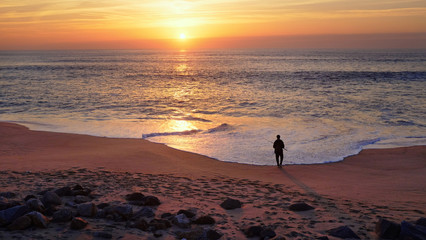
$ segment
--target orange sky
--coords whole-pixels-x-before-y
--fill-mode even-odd
[[[391,47],[426,47],[426,0],[420,0],[245,0],[88,0],[1,0],[0,5],[0,49],[123,48],[149,48],[242,47],[331,47],[335,44],[345,47],[381,47],[380,42],[388,40],[387,44]],[[186,34],[186,39],[179,39],[180,34]]]

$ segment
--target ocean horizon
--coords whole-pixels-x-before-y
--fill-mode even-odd
[[[14,122],[27,126],[31,129],[123,138],[141,138],[160,143],[179,149],[201,154],[224,161],[258,165],[276,165],[272,145],[277,134],[281,135],[286,145],[284,164],[313,164],[339,161],[366,148],[383,148],[426,145],[426,50],[396,49],[343,50],[325,49],[263,49],[259,50],[189,50],[183,51],[161,50],[100,50],[34,51],[0,51],[0,121]]]

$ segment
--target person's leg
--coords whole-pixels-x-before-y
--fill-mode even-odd
[[[276,158],[277,166],[279,166],[279,154],[277,153],[275,154]]]
[[[283,160],[283,153],[281,153],[280,156],[280,166],[282,166]]]

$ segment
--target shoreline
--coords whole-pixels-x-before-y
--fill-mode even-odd
[[[57,188],[76,183],[84,184],[96,189],[100,196],[95,199],[96,203],[118,201],[123,203],[123,195],[136,191],[157,195],[164,203],[155,210],[159,213],[175,212],[182,208],[195,208],[198,213],[209,214],[218,221],[214,226],[224,234],[225,238],[236,239],[245,238],[241,229],[254,224],[261,224],[272,227],[278,235],[293,239],[292,234],[306,240],[327,235],[327,230],[343,225],[348,225],[363,239],[371,239],[375,237],[374,226],[380,216],[399,223],[404,220],[412,221],[425,216],[426,210],[426,146],[420,146],[386,149],[370,149],[364,150],[339,162],[309,165],[288,165],[283,168],[224,162],[196,154],[178,150],[142,139],[116,139],[75,134],[34,131],[20,125],[1,122],[0,127],[0,159],[1,169],[0,180],[4,191],[19,191],[22,198],[32,192],[49,188]],[[217,206],[228,197],[236,198],[243,201],[243,207],[237,210],[226,211]],[[288,210],[290,204],[302,201],[315,207],[314,211],[295,213]],[[126,228],[123,224],[123,228],[114,229],[114,237],[125,236]],[[143,231],[135,230],[134,236],[152,236]],[[2,232],[7,237],[14,236],[20,232]],[[161,239],[171,239],[168,231]],[[95,221],[91,220],[92,230],[96,230]],[[74,236],[65,229],[63,234]],[[103,192],[111,192],[110,196],[105,196]],[[54,230],[50,231],[45,234],[54,234]]]

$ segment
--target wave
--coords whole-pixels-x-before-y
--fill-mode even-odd
[[[168,132],[156,133],[142,134],[142,138],[144,139],[153,137],[164,136],[172,136],[177,135],[175,136],[186,135],[194,135],[200,133],[213,133],[226,131],[230,131],[234,129],[234,127],[226,123],[224,123],[216,127],[206,130],[200,130],[198,129],[190,130],[175,132]]]
[[[216,127],[210,129],[205,132],[207,133],[212,133],[216,132],[229,131],[234,129],[234,127],[226,123],[224,123]]]
[[[190,130],[178,132],[168,132],[158,133],[142,134],[142,138],[144,139],[152,137],[164,136],[181,135],[191,135],[196,134],[202,131],[203,130],[199,130],[195,129],[194,130]]]

